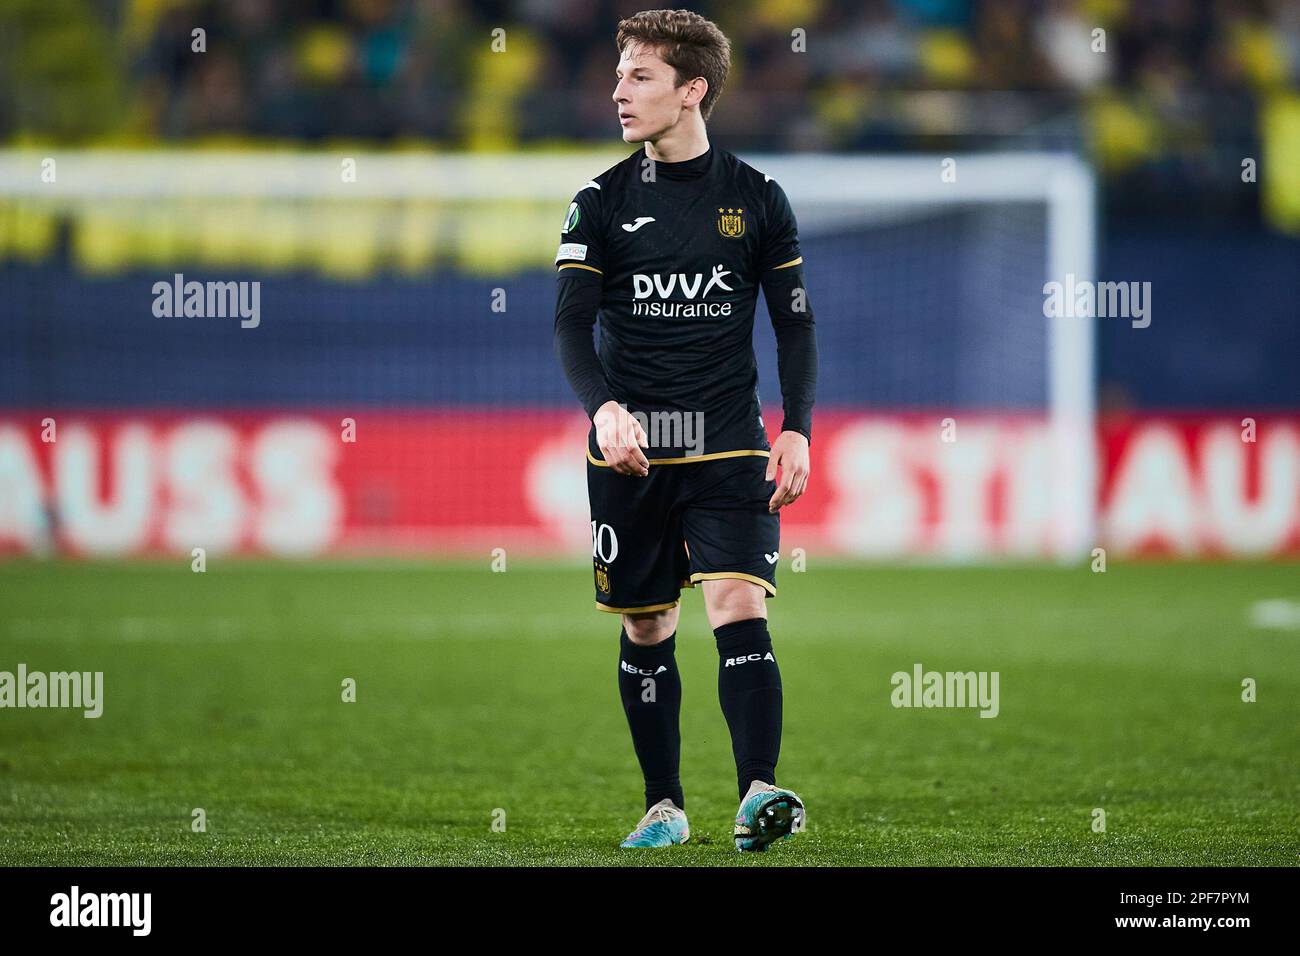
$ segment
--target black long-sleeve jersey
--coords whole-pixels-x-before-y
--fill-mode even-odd
[[[804,285],[796,220],[783,190],[776,182],[724,150],[712,147],[701,156],[679,163],[652,162],[641,149],[581,187],[567,211],[557,255],[558,281],[555,345],[562,366],[589,417],[605,402],[615,399],[656,426],[647,455],[652,460],[697,455],[719,457],[770,450],[759,406],[757,365],[751,340],[758,289],[762,287],[777,336],[779,375],[785,413],[783,428],[810,436],[817,367],[814,318]],[[592,329],[598,312],[601,330],[599,355],[592,344]],[[600,459],[592,428],[588,454]],[[693,429],[702,424],[703,442]]]

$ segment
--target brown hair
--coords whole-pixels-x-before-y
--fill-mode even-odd
[[[724,87],[730,64],[730,43],[717,25],[692,11],[659,9],[639,12],[619,22],[615,45],[621,54],[629,42],[636,41],[655,48],[663,61],[674,69],[676,76],[675,86],[679,87],[697,77],[703,77],[709,86],[700,104],[701,117],[707,120]]]

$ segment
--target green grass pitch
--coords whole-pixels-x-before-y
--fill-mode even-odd
[[[1300,597],[1300,571],[1295,564],[1111,564],[1107,573],[1048,567],[931,568],[837,565],[783,573],[768,612],[785,686],[785,733],[779,778],[808,802],[808,832],[764,855],[738,855],[729,837],[736,796],[729,740],[716,698],[717,657],[698,592],[686,591],[678,641],[683,683],[683,774],[693,838],[687,847],[632,853],[616,847],[641,814],[641,784],[615,687],[617,618],[593,610],[589,568],[512,561],[504,574],[478,563],[365,562],[276,563],[212,559],[200,575],[187,562],[130,564],[13,562],[0,565],[0,669],[104,671],[105,705],[99,720],[68,710],[0,710],[0,864],[716,864],[1297,865],[1300,856],[1300,632],[1254,628],[1247,613],[1256,600]],[[999,671],[1000,715],[984,720],[974,710],[893,708],[889,676],[918,662],[932,670]],[[341,701],[343,679],[356,680],[357,702]],[[1246,677],[1257,680],[1258,701],[1240,699]],[[193,809],[206,812],[207,832],[192,831]],[[1094,807],[1105,810],[1106,832],[1092,831]]]

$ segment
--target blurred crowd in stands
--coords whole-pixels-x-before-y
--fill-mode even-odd
[[[1257,151],[1267,104],[1295,97],[1300,85],[1300,2],[1296,0],[697,0],[690,8],[717,21],[733,42],[733,74],[710,124],[711,133],[735,151],[1080,148],[1137,204],[1217,181]],[[0,14],[0,80],[0,138],[191,140],[230,137],[283,141],[435,142],[448,148],[505,149],[581,141],[616,143],[619,131],[611,98],[617,54],[613,38],[618,18],[655,5],[647,0],[4,0]],[[1229,188],[1221,201],[1240,203]]]

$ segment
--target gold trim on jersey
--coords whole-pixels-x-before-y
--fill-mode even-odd
[[[559,269],[576,268],[585,269],[603,275],[602,271],[588,265],[577,263],[565,263],[558,266]]]
[[[648,458],[648,464],[653,465],[690,463],[729,458],[753,456],[770,457],[770,451],[762,450],[735,450],[702,455],[668,458]],[[587,458],[590,463],[599,467],[612,467],[609,463],[595,458],[587,448]]]
[[[795,259],[785,263],[772,267],[770,271],[789,267],[803,263],[802,255]]]
[[[756,576],[742,572],[726,571],[722,572],[693,573],[690,578],[693,583],[701,581],[725,579],[736,579],[748,581],[759,585],[767,591],[770,596],[776,596],[776,588],[766,580]]]
[[[661,604],[636,607],[615,607],[607,605],[597,601],[595,605],[598,610],[613,613],[647,613],[670,609],[680,603],[680,599],[672,602]]]

